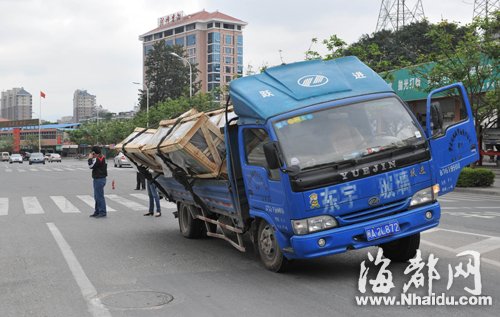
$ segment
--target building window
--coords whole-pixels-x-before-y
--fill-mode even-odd
[[[174,44],[173,40],[166,40],[165,43],[166,46],[173,46]]]
[[[237,61],[238,61],[238,65],[242,65],[243,63],[243,56],[238,56]]]
[[[169,36],[173,35],[173,30],[171,29],[169,30],[167,30],[163,33],[165,33],[165,36]]]
[[[233,53],[233,48],[231,47],[225,47],[224,49],[224,53],[230,55],[234,54]]]
[[[232,73],[233,72],[233,68],[230,66],[225,66],[225,73]]]
[[[243,44],[243,37],[242,35],[238,35],[237,38],[237,45],[242,46]]]
[[[179,38],[175,39],[175,45],[184,46],[184,37]]]
[[[232,77],[230,76],[225,76],[225,82],[228,83],[232,80]]]
[[[235,25],[233,24],[228,24],[224,23],[223,26],[224,29],[229,29],[233,30],[235,29]]]
[[[242,46],[238,46],[237,51],[238,55],[243,55],[243,47]]]
[[[191,46],[196,45],[196,35],[194,34],[193,34],[186,36],[186,38],[187,46]]]
[[[208,29],[213,28],[213,23],[208,23],[207,26]]]
[[[220,44],[213,44],[208,46],[208,51],[209,55],[211,53],[219,53],[220,51]]]
[[[215,25],[216,28],[220,28],[221,24],[222,23],[216,22]]]
[[[149,53],[153,48],[153,46],[151,45],[145,45],[144,48],[144,54],[146,55],[150,54]]]
[[[221,86],[220,85],[219,83],[209,83],[208,86],[208,91],[212,91],[212,90],[217,88]]]
[[[227,64],[233,64],[233,57],[231,56],[225,56],[224,58],[224,62]]]
[[[214,54],[209,54],[208,57],[208,63],[216,62],[220,62],[220,54],[216,53]]]
[[[188,48],[187,50],[187,54],[190,58],[191,57],[196,55],[196,49],[195,47],[193,48]]]
[[[243,71],[243,67],[242,65],[238,65],[237,68],[237,73],[238,75],[242,75]]]
[[[215,43],[220,43],[220,33],[218,32],[211,32],[209,33],[208,34],[208,44]]]
[[[231,35],[226,35],[225,38],[225,44],[228,45],[232,45],[233,40],[233,36]]]
[[[185,30],[186,32],[192,30],[194,30],[196,28],[196,24],[195,23],[191,23],[193,24],[190,24],[186,26],[185,25]]]
[[[241,30],[241,26],[239,24],[237,27],[237,30]]]
[[[214,63],[212,64],[208,64],[208,72],[220,72],[220,64],[218,63]]]
[[[145,42],[151,41],[152,40],[152,36],[150,34],[148,37],[147,35],[144,39]]]
[[[163,33],[161,32],[159,33],[154,34],[154,38],[155,40],[158,39],[162,38]]]
[[[183,33],[184,31],[184,26],[179,27],[174,29],[175,34]]]

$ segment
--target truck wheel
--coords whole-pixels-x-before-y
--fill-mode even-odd
[[[202,221],[198,219],[194,219],[191,214],[190,208],[194,208],[189,205],[185,204],[180,204],[178,218],[180,231],[184,237],[191,239],[195,239],[201,237],[203,233],[203,229],[204,225]]]
[[[258,229],[257,238],[257,245],[259,253],[260,258],[265,267],[269,270],[275,272],[281,272],[285,271],[288,261],[283,255],[276,239],[275,233],[273,227],[264,220],[262,220],[259,225]]]
[[[380,245],[383,250],[384,256],[392,261],[397,262],[405,262],[412,258],[416,255],[416,251],[419,247],[420,241],[420,233],[415,234],[401,239],[384,244]]]

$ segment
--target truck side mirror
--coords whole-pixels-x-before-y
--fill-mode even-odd
[[[269,169],[276,169],[281,167],[281,165],[278,152],[278,146],[276,141],[270,141],[272,142],[268,142],[263,145],[264,153]]]

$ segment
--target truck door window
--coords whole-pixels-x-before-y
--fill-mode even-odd
[[[446,129],[451,126],[455,125],[457,123],[467,119],[467,111],[462,97],[458,88],[454,88],[445,91],[445,92],[433,95],[431,102],[431,121],[430,119],[432,136],[437,137],[444,135]]]
[[[260,166],[265,168],[269,171],[269,175],[271,179],[279,179],[279,174],[278,170],[270,170],[267,164],[266,159],[264,154],[263,145],[270,141],[268,134],[264,129],[259,129],[255,128],[253,129],[245,129],[243,133],[244,140],[245,146],[245,150],[246,160],[249,165]]]

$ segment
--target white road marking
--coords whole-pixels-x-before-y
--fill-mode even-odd
[[[30,168],[30,170],[35,172],[40,171],[38,169],[34,168]]]
[[[484,237],[488,239],[457,248],[453,248],[436,243],[423,239],[421,239],[421,243],[456,254],[466,250],[473,250],[482,253],[488,252],[496,249],[500,248],[500,237],[474,233],[455,230],[447,229],[436,228],[432,231],[442,231],[475,236]],[[481,261],[492,265],[500,268],[500,262],[487,258],[481,257]],[[424,233],[431,232],[430,230]]]
[[[60,171],[59,172],[64,170],[57,168],[52,168],[52,170],[56,171]]]
[[[0,198],[0,216],[8,215],[8,212],[9,202],[8,198]]]
[[[109,310],[103,305],[97,295],[97,291],[85,273],[81,265],[72,250],[70,246],[66,241],[54,223],[47,223],[47,225],[61,251],[72,274],[80,289],[84,299],[87,303],[88,310],[93,317],[111,317]]]
[[[478,252],[482,254],[500,248],[500,238],[489,238],[484,240],[469,244],[456,249],[457,253],[459,253],[468,250],[473,250]]]
[[[76,207],[67,199],[63,196],[50,196],[50,197],[63,213],[80,213],[80,210]]]
[[[160,205],[162,208],[173,209],[177,209],[177,205],[174,203],[163,200],[160,200]],[[149,202],[149,196],[145,194],[139,193],[132,193],[130,195],[138,199],[143,200]]]
[[[26,170],[24,169],[20,169],[17,171],[22,172],[26,172]]]
[[[130,194],[130,195],[141,200],[148,201],[149,201],[149,196],[145,194],[139,193],[134,193]]]
[[[95,202],[93,197],[89,195],[77,195],[77,197],[93,209],[94,209],[95,205]],[[106,205],[107,212],[115,212],[116,210]]]
[[[7,169],[4,171],[8,172],[12,172],[14,170],[11,169]]]
[[[42,214],[45,212],[44,211],[36,197],[22,197],[23,204],[25,211],[26,214]]]
[[[104,196],[109,199],[125,206],[133,210],[138,211],[144,210],[148,208],[143,205],[139,204],[133,201],[119,196],[114,194],[109,194]]]

